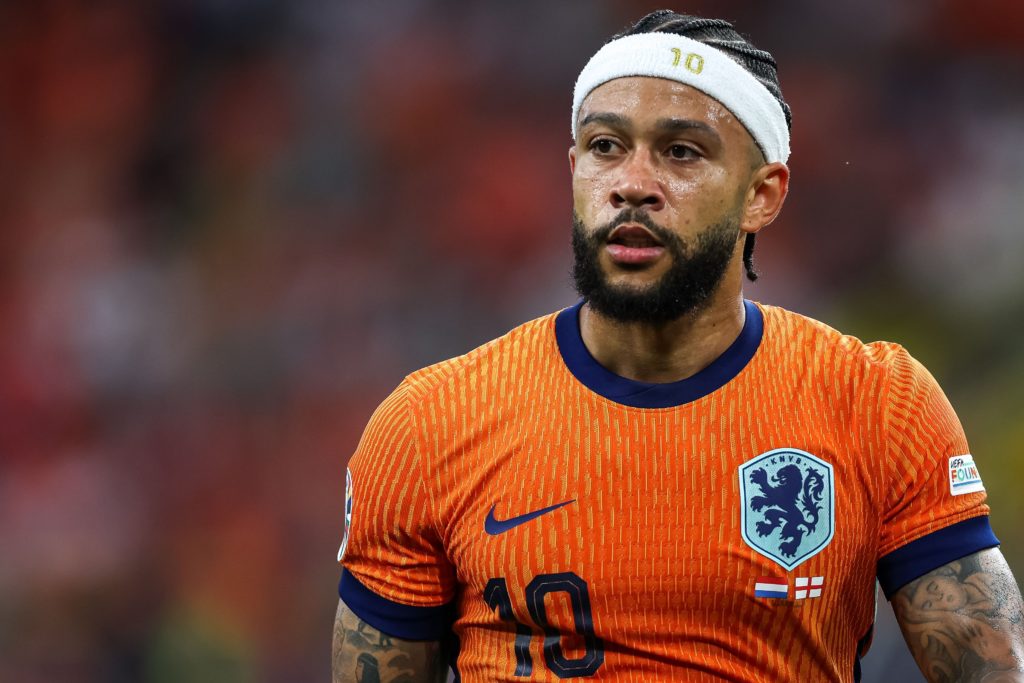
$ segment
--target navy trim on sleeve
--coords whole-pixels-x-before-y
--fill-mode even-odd
[[[579,311],[584,301],[560,312],[556,318],[555,331],[558,348],[567,367],[578,380],[592,391],[620,404],[640,408],[665,408],[682,405],[694,401],[715,391],[733,379],[746,367],[760,346],[763,334],[763,317],[757,305],[745,299],[745,323],[737,339],[712,363],[691,377],[676,382],[662,383],[641,382],[619,376],[600,365],[593,357],[583,342],[579,326]]]
[[[367,623],[387,635],[408,640],[441,640],[449,634],[454,620],[454,601],[437,607],[423,607],[400,604],[379,596],[364,585],[346,569],[343,569],[339,583],[339,596],[354,613]]]
[[[889,553],[879,560],[877,570],[878,580],[888,601],[901,588],[911,581],[948,563],[979,551],[999,545],[999,541],[992,531],[987,514],[953,524],[915,540]]]

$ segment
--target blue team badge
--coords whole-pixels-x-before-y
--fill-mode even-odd
[[[352,518],[353,502],[353,487],[351,471],[347,468],[346,473],[345,511],[345,515],[343,538],[337,556],[337,561],[341,561],[347,547]]]
[[[741,497],[741,528],[743,540],[756,551],[790,570],[821,551],[830,543],[834,534],[834,482],[832,466],[814,455],[794,448],[779,448],[757,456],[738,467]]]

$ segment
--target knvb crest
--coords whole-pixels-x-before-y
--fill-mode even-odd
[[[759,455],[739,467],[740,490],[742,495],[741,526],[743,540],[756,551],[790,570],[821,551],[830,543],[834,534],[834,483],[832,466],[814,455],[794,448],[780,448]]]

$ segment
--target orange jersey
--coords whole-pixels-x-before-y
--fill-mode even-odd
[[[931,569],[998,543],[989,527],[985,494],[958,419],[931,375],[897,344],[861,342],[793,312],[747,302],[744,329],[726,353],[694,377],[668,384],[641,383],[615,376],[590,357],[579,334],[578,305],[528,323],[465,355],[413,373],[377,408],[352,459],[340,597],[368,624],[396,637],[434,640],[453,633],[457,644],[456,672],[464,682],[581,679],[617,681],[853,681],[874,620],[876,576],[887,595]]]

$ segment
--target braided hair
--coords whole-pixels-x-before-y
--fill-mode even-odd
[[[784,113],[787,127],[791,128],[792,119],[791,110],[783,98],[778,79],[777,64],[769,52],[758,49],[736,31],[730,22],[719,19],[710,19],[681,14],[668,10],[658,10],[643,17],[634,24],[610,39],[614,40],[626,36],[647,33],[672,33],[692,39],[720,50],[739,64],[764,85],[780,104]],[[745,238],[743,261],[749,281],[757,281],[758,275],[752,262],[756,235],[750,232]]]

